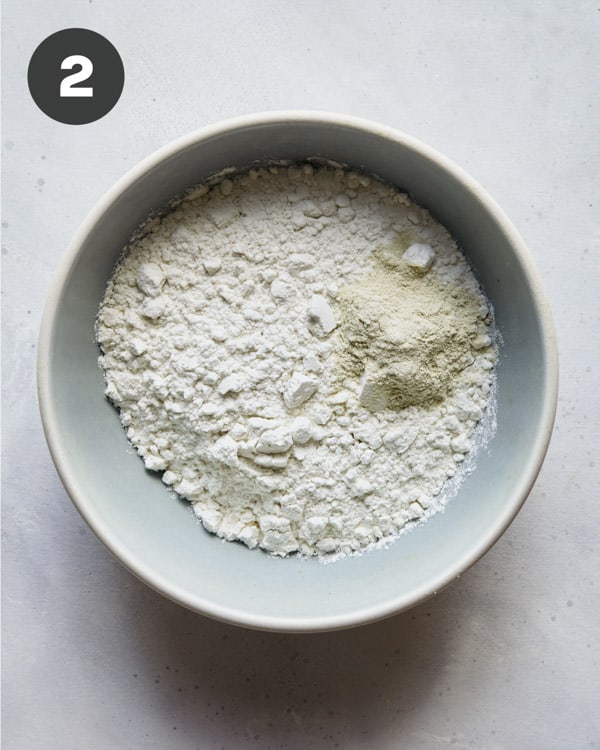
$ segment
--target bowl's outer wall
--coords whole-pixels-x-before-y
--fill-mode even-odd
[[[252,626],[293,630],[339,627],[375,619],[413,604],[453,579],[489,547],[518,510],[539,468],[551,424],[548,414],[549,380],[555,363],[548,347],[548,324],[540,313],[540,301],[530,289],[531,269],[515,249],[510,226],[499,223],[487,201],[470,182],[464,183],[446,163],[414,149],[414,144],[337,122],[264,122],[223,131],[182,148],[135,179],[82,236],[79,253],[60,287],[60,297],[49,303],[40,362],[40,396],[45,428],[58,470],[78,508],[110,549],[144,580],[187,606],[223,619]],[[187,187],[228,166],[245,166],[256,160],[301,158],[320,156],[361,167],[407,190],[456,236],[495,308],[497,323],[504,340],[498,372],[498,432],[447,509],[388,548],[328,565],[294,557],[282,560],[209,536],[195,521],[187,504],[172,496],[158,478],[147,471],[127,441],[115,411],[105,399],[93,324],[108,276],[132,232],[145,217]]]

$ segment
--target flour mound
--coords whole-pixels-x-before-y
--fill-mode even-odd
[[[150,470],[161,472],[163,481],[187,499],[208,532],[283,556],[295,552],[307,555],[349,554],[391,538],[443,508],[449,486],[456,487],[472,463],[478,444],[493,432],[493,391],[497,346],[490,308],[465,260],[447,231],[405,194],[365,175],[310,163],[254,169],[194,188],[161,216],[149,219],[130,242],[108,285],[96,322],[108,398],[117,406],[128,437]]]

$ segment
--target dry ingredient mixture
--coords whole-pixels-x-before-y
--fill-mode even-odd
[[[136,233],[111,278],[98,315],[97,333],[108,398],[117,406],[128,437],[150,470],[161,472],[163,481],[190,502],[208,532],[283,556],[296,551],[308,556],[354,552],[391,538],[440,509],[473,463],[476,450],[494,431],[494,370],[498,352],[491,310],[468,265],[448,231],[405,194],[370,177],[336,167],[308,163],[257,168],[195,188],[162,215],[151,218]]]

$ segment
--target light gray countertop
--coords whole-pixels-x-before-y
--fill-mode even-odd
[[[357,748],[600,748],[600,603],[599,368],[600,138],[600,7],[596,1],[479,3],[474,0],[439,2],[190,2],[59,0],[41,5],[30,0],[5,0],[3,11],[3,534],[3,746],[5,750],[108,749]],[[326,109],[376,120],[414,135],[454,159],[483,184],[512,218],[534,255],[555,313],[561,360],[561,388],[555,432],[541,475],[523,510],[497,545],[459,581],[421,607],[366,628],[320,635],[276,635],[240,629],[196,616],[149,590],[116,562],[80,519],[57,478],[43,438],[35,396],[35,357],[40,319],[50,280],[75,229],[102,193],[141,158],[175,137],[226,117],[257,111],[292,108]],[[49,119],[34,105],[25,83],[28,61],[37,44],[53,31],[76,25],[107,35],[120,52],[127,72],[124,93],[112,112],[92,125],[66,126]]]

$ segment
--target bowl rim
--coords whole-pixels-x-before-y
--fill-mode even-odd
[[[55,468],[73,504],[98,538],[121,563],[146,584],[168,598],[198,613],[232,624],[261,630],[285,632],[318,632],[349,628],[380,620],[421,603],[438,592],[460,576],[488,551],[504,532],[518,513],[530,492],[541,468],[551,437],[558,397],[558,355],[556,335],[551,310],[532,256],[512,223],[500,207],[477,181],[451,160],[413,136],[367,119],[320,110],[274,110],[230,118],[192,131],[166,144],[143,159],[108,189],[86,216],[60,260],[50,285],[39,332],[37,366],[37,395],[43,430]],[[326,125],[358,131],[401,144],[436,164],[464,185],[485,207],[507,237],[520,262],[539,316],[546,373],[541,415],[527,464],[504,512],[471,549],[467,550],[438,578],[377,605],[339,615],[296,617],[260,616],[230,607],[223,607],[203,597],[191,594],[140,562],[103,521],[79,484],[75,473],[71,468],[59,428],[59,416],[52,401],[51,373],[52,341],[63,288],[70,278],[72,268],[86,239],[104,213],[132,185],[161,162],[198,142],[241,129],[265,125],[297,123]]]

